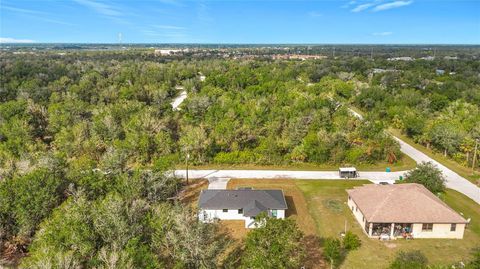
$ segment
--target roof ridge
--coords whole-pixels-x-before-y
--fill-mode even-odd
[[[379,205],[378,203],[378,205],[373,213],[370,217],[370,218],[374,218],[378,211],[384,206],[391,196],[393,192],[394,189],[393,188],[389,188],[387,195],[383,196],[385,197]]]
[[[459,213],[454,210],[447,204],[443,201],[437,196],[433,193],[428,190],[424,185],[420,184],[417,183],[415,186],[417,188],[430,200],[434,202],[438,203],[446,209],[447,209],[452,213],[459,216],[460,217],[465,220],[465,218],[459,214]]]
[[[281,200],[276,199],[269,191],[277,191],[275,190],[263,190],[264,193],[268,195],[268,196],[274,200],[279,203],[283,203],[283,201]],[[282,195],[284,196],[283,194],[283,190],[280,191],[282,191]]]

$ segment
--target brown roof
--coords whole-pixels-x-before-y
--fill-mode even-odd
[[[413,183],[407,184],[397,184],[389,185],[371,184],[347,190],[348,194],[353,200],[368,222],[389,223],[468,223],[465,219],[447,205],[422,185]]]

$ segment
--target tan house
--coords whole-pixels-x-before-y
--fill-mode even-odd
[[[371,184],[347,190],[348,196],[348,205],[357,220],[367,235],[372,238],[390,239],[401,238],[447,238],[462,239],[467,221],[422,185],[413,183],[407,184],[399,184],[389,185]]]

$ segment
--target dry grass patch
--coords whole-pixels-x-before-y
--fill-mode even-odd
[[[219,222],[222,231],[229,234],[232,238],[239,240],[242,240],[246,235],[248,231],[249,230],[245,228],[245,222],[242,220],[220,220]]]
[[[177,195],[178,200],[185,204],[189,205],[193,208],[196,208],[198,204],[199,195],[201,190],[206,189],[208,188],[208,184],[209,184],[208,180],[204,179],[192,179],[194,180],[190,180],[189,184],[183,187],[182,191]]]

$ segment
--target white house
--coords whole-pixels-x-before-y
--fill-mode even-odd
[[[210,222],[216,219],[225,220],[244,220],[245,224],[245,228],[255,228],[255,217],[262,212],[266,212],[268,216],[283,219],[285,218],[285,211],[287,207],[286,201],[282,190],[254,190],[250,189],[228,190],[216,190],[208,189],[201,191],[199,201],[199,212],[198,216],[200,221],[206,222]]]
[[[368,236],[372,238],[392,239],[399,238],[441,238],[462,239],[467,221],[422,185],[414,183],[407,184],[396,184],[386,185],[370,184],[348,190],[348,205],[354,216]]]

